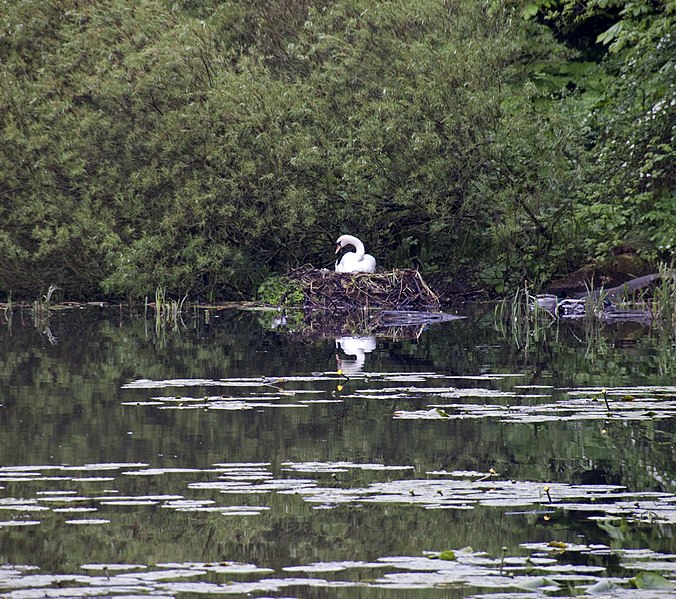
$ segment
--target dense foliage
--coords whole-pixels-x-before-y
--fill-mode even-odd
[[[630,246],[652,259],[669,259],[675,246],[673,149],[674,81],[673,1],[624,0],[560,1],[316,0],[186,1],[8,0],[0,14],[0,291],[35,295],[55,282],[67,297],[118,296],[143,297],[159,287],[208,298],[250,295],[267,275],[309,262],[320,268],[331,264],[333,240],[345,231],[362,237],[383,268],[421,266],[427,274],[446,280],[465,270],[500,292],[526,278],[539,284],[584,262],[607,259],[615,249]]]

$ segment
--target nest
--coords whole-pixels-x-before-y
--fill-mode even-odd
[[[288,278],[295,282],[302,291],[304,299],[302,308],[312,310],[328,310],[332,312],[348,312],[356,309],[371,308],[398,311],[419,311],[438,310],[440,305],[439,298],[424,281],[419,271],[411,269],[396,270],[379,273],[338,273],[324,269],[319,270],[306,265],[287,274]]]

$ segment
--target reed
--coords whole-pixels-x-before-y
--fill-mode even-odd
[[[32,307],[33,323],[36,329],[46,336],[50,344],[55,345],[57,340],[52,333],[49,326],[50,312],[52,305],[52,296],[58,288],[55,284],[51,284],[46,293],[41,295],[33,302]]]
[[[659,282],[653,289],[652,308],[653,316],[663,329],[669,332],[671,337],[676,337],[676,271],[674,264],[670,267],[662,263],[659,270],[660,276]]]
[[[13,314],[13,307],[11,291],[10,291],[6,302],[3,307],[3,322],[8,325],[8,328],[11,329],[12,320]]]
[[[33,303],[33,308],[34,314],[42,315],[47,312],[48,312],[51,306],[51,299],[54,292],[59,288],[53,284],[49,286],[46,294],[40,295]]]
[[[7,300],[4,304],[3,306],[3,310],[5,317],[12,314],[13,310],[12,296],[11,291],[8,294]]]
[[[598,318],[603,313],[603,305],[605,297],[602,288],[597,291],[594,286],[592,278],[591,282],[585,282],[586,296],[584,299],[584,315],[585,323],[588,324]]]
[[[42,328],[49,317],[49,313],[51,306],[51,302],[53,294],[59,288],[53,284],[49,286],[49,287],[46,293],[39,296],[33,303],[33,318],[35,326],[39,328]]]
[[[547,337],[547,333],[555,319],[552,314],[540,305],[526,283],[523,287],[518,288],[512,296],[505,298],[496,304],[494,311],[494,322],[497,329],[504,335],[510,334],[518,348],[527,348],[532,341],[540,341]]]
[[[159,287],[156,289],[154,306],[155,314],[155,326],[158,333],[168,325],[177,330],[181,325],[185,326],[182,319],[182,314],[184,305],[187,299],[187,295],[179,300],[168,298],[165,287]],[[148,303],[146,299],[146,312],[147,314]]]

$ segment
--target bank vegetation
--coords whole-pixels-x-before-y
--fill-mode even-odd
[[[202,0],[62,0],[7,0],[0,14],[0,293],[37,297],[54,284],[65,299],[110,297],[136,299],[154,295],[157,288],[205,300],[252,297],[263,279],[304,265],[331,266],[335,237],[348,232],[365,239],[382,268],[420,268],[427,280],[445,284],[461,279],[498,293],[517,288],[526,279],[537,286],[588,263],[607,264],[616,253],[630,251],[653,264],[673,261],[675,231],[673,145],[675,102],[674,1],[653,0],[251,0],[247,2]]]

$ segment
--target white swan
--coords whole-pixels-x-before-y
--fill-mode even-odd
[[[337,239],[336,246],[336,253],[338,253],[341,249],[347,245],[355,246],[356,252],[346,252],[339,261],[336,261],[335,267],[335,271],[340,273],[363,272],[371,273],[375,272],[376,262],[374,257],[365,253],[365,249],[363,243],[357,238],[351,235],[342,235]]]

